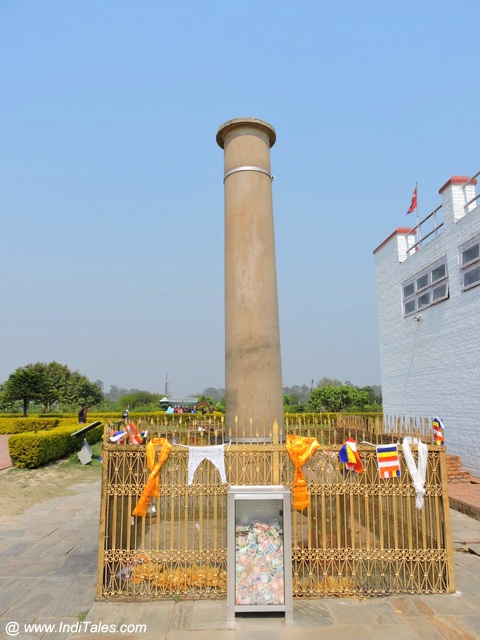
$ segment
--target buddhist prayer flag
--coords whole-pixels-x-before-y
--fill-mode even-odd
[[[432,422],[434,435],[434,439],[436,444],[441,446],[444,445],[444,426],[440,418],[435,417]]]
[[[396,444],[389,444],[385,445],[377,445],[376,447],[379,472],[381,478],[401,477],[401,472],[398,454],[398,449]]]
[[[357,448],[356,442],[353,438],[348,438],[341,448],[339,452],[339,458],[340,462],[344,463],[347,469],[351,471],[355,471],[359,473],[363,472],[363,466],[358,453]]]
[[[109,438],[112,443],[121,444],[125,444],[125,437],[127,436],[127,432],[122,430],[118,430],[120,431],[111,431],[110,434],[110,438]]]
[[[416,209],[417,205],[417,185],[415,188],[412,196],[410,208],[408,209],[407,214],[409,214],[413,212]]]
[[[142,436],[138,434],[138,433],[134,425],[130,422],[128,426],[127,425],[127,429],[129,444],[133,445],[142,444],[143,440]]]

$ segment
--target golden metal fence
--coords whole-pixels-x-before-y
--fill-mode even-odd
[[[423,442],[431,442],[428,421],[383,420],[376,418],[306,419],[286,417],[284,434],[273,427],[262,445],[253,426],[243,433],[242,444],[224,444],[224,455],[227,484],[222,482],[218,469],[208,460],[203,460],[195,471],[192,484],[188,483],[189,447],[221,443],[224,439],[223,422],[171,423],[149,424],[150,435],[166,436],[174,444],[160,471],[159,496],[151,499],[145,518],[132,515],[150,473],[145,460],[145,446],[110,444],[106,430],[103,451],[104,464],[102,490],[97,599],[226,599],[227,529],[227,485],[284,485],[292,489],[294,468],[283,441],[287,433],[317,438],[320,446],[303,468],[310,497],[310,507],[303,511],[292,511],[293,594],[297,597],[383,595],[403,593],[441,593],[454,591],[453,569],[444,447],[428,443],[428,462],[423,509],[418,511],[415,504],[416,494],[400,448],[401,477],[385,479],[379,477],[375,444],[395,442],[406,434],[421,437]],[[347,437],[355,437],[364,469],[363,473],[350,472],[339,462],[338,451]],[[412,446],[413,455],[417,461],[417,448]]]

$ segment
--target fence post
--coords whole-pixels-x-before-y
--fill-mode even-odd
[[[96,597],[100,598],[102,595],[104,568],[105,562],[104,563],[106,536],[107,536],[106,527],[106,523],[105,508],[107,497],[109,453],[103,445],[107,442],[108,428],[109,426],[106,422],[102,446],[102,473],[101,500],[98,546],[97,578],[96,585]]]
[[[280,484],[280,462],[279,439],[279,430],[278,423],[275,417],[273,424],[272,431],[272,442],[273,446],[272,455],[272,483],[276,485]]]
[[[447,587],[451,593],[455,592],[454,560],[453,557],[452,538],[450,516],[450,506],[448,492],[448,482],[446,464],[446,452],[444,447],[442,447],[439,453],[439,457],[442,492],[442,498],[443,520],[445,535],[444,547],[446,552]]]

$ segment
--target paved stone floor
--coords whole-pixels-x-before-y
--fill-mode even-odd
[[[4,434],[0,434],[0,471],[8,468],[12,466],[11,460],[8,451],[8,440],[10,436]]]
[[[480,478],[471,476],[470,482],[465,483],[449,484],[448,489],[450,502],[450,506],[456,510],[476,518],[480,518]]]
[[[389,638],[404,640],[423,639],[480,640],[480,556],[480,520],[451,509],[456,584],[456,594],[391,596],[386,598],[354,599],[327,598],[318,600],[294,599],[293,620],[286,620],[283,615],[238,615],[229,624],[225,601],[125,603],[95,602],[96,565],[99,518],[100,484],[96,482],[73,487],[71,495],[44,502],[15,518],[0,513],[0,638],[64,640],[102,638],[181,640],[185,638],[246,640],[287,638],[369,640]],[[143,628],[134,629],[135,625],[147,625]]]

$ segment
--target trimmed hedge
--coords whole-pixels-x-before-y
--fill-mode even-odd
[[[61,427],[48,431],[21,433],[11,436],[8,441],[9,454],[14,466],[20,468],[36,468],[45,464],[65,457],[80,450],[85,437],[90,445],[102,439],[104,427],[102,423],[85,434],[71,438],[71,434],[78,430],[78,425]]]
[[[289,424],[293,424],[299,420],[302,422],[313,422],[315,418],[319,424],[324,424],[330,420],[331,421],[337,420],[341,418],[350,418],[357,417],[367,419],[373,419],[377,417],[382,418],[383,414],[380,412],[333,412],[323,412],[319,413],[305,412],[300,413],[296,412],[290,412],[286,411],[284,415],[289,420]]]
[[[30,416],[26,418],[15,416],[0,416],[0,434],[14,434],[42,430],[48,430],[59,427],[78,425],[77,416],[73,414],[67,414],[61,418],[51,416],[47,417]],[[128,418],[134,422],[139,420],[164,422],[165,418],[169,423],[173,421],[178,423],[181,417],[183,425],[187,426],[192,421],[213,420],[219,420],[225,415],[218,411],[204,416],[200,413],[167,414],[163,411],[151,412],[137,412],[131,411]],[[294,426],[300,419],[300,423],[313,422],[315,418],[320,425],[338,419],[340,415],[351,417],[353,415],[363,418],[373,419],[377,417],[382,417],[382,413],[370,412],[359,412],[355,414],[323,413],[294,413],[286,412],[284,417],[288,419],[290,426]],[[101,413],[93,412],[88,414],[88,423],[96,421],[120,422],[122,418],[118,412]]]
[[[58,427],[71,426],[75,425],[79,428],[77,415],[71,414],[64,417],[46,417],[32,416],[24,417],[14,416],[5,417],[0,415],[0,434],[16,434],[42,430],[50,430]],[[132,412],[129,413],[129,420],[136,421],[140,420],[153,421],[159,420],[164,423],[165,417],[169,423],[173,421],[178,422],[181,417],[183,425],[186,425],[192,421],[199,421],[212,419],[219,420],[223,414],[219,412],[215,412],[204,416],[200,413],[194,414],[189,413],[179,414],[166,414],[160,411],[154,413],[140,412]],[[117,412],[108,412],[103,413],[89,412],[87,422],[91,423],[97,420],[103,421],[118,422],[122,420],[121,414]]]
[[[16,434],[41,430],[50,430],[59,426],[60,422],[59,418],[51,418],[47,419],[43,418],[20,418],[4,418],[0,419],[0,433],[5,434]]]
[[[152,420],[154,424],[164,425],[165,420],[169,423],[175,422],[176,426],[181,419],[183,426],[188,427],[190,422],[199,422],[211,420],[219,421],[224,414],[218,411],[204,416],[200,413],[167,414],[164,412],[139,412],[129,411],[128,420],[133,422],[144,421],[150,423]],[[92,420],[97,419],[105,420],[110,423],[123,422],[122,417],[117,413],[104,413],[92,417]],[[89,413],[88,422],[91,419]]]

